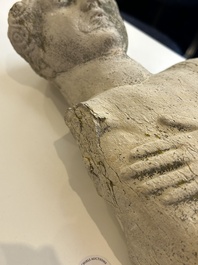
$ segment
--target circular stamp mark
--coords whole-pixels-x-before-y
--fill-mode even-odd
[[[111,265],[105,258],[100,256],[94,255],[93,256],[89,256],[82,260],[79,265]]]

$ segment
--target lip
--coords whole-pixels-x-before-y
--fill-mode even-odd
[[[105,15],[104,11],[100,9],[95,9],[93,10],[92,8],[91,13],[90,20],[92,21],[96,19],[97,20],[103,18]]]

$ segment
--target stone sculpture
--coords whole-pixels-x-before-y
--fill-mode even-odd
[[[127,44],[127,34],[117,6],[114,0],[25,0],[15,4],[10,10],[8,36],[15,49],[32,67],[37,73],[51,82],[61,91],[70,106],[66,112],[65,119],[81,150],[86,166],[99,194],[112,205],[124,231],[132,265],[198,265],[198,107],[198,59],[191,59],[175,65],[166,70],[154,75],[150,73],[126,54]]]

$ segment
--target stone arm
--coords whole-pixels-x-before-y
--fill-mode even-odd
[[[167,138],[148,141],[141,145],[132,148],[128,148],[121,153],[119,146],[126,142],[125,148],[131,145],[127,138],[132,135],[124,135],[122,131],[115,130],[113,133],[114,137],[109,137],[111,133],[105,123],[104,117],[98,115],[91,110],[85,104],[80,105],[72,112],[68,113],[67,119],[69,127],[76,138],[82,153],[85,164],[99,194],[114,207],[115,213],[120,222],[125,234],[130,257],[132,264],[137,265],[169,265],[197,264],[198,226],[198,152],[198,131],[195,125],[190,126],[189,130]],[[71,119],[73,125],[69,124],[70,117]]]
[[[197,102],[198,100],[197,81],[192,77],[197,75],[195,60],[191,66],[184,63],[180,65],[151,78],[140,85],[120,87],[112,89],[101,94],[68,110],[66,117],[66,122],[77,141],[89,173],[99,194],[114,207],[115,213],[120,222],[125,234],[130,257],[133,265],[196,265],[198,261],[197,251],[198,239],[198,124]],[[192,78],[189,83],[189,73]]]

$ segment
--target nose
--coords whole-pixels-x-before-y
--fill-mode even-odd
[[[80,7],[81,11],[86,12],[90,10],[92,8],[100,6],[101,4],[100,0],[81,0],[80,3]]]

